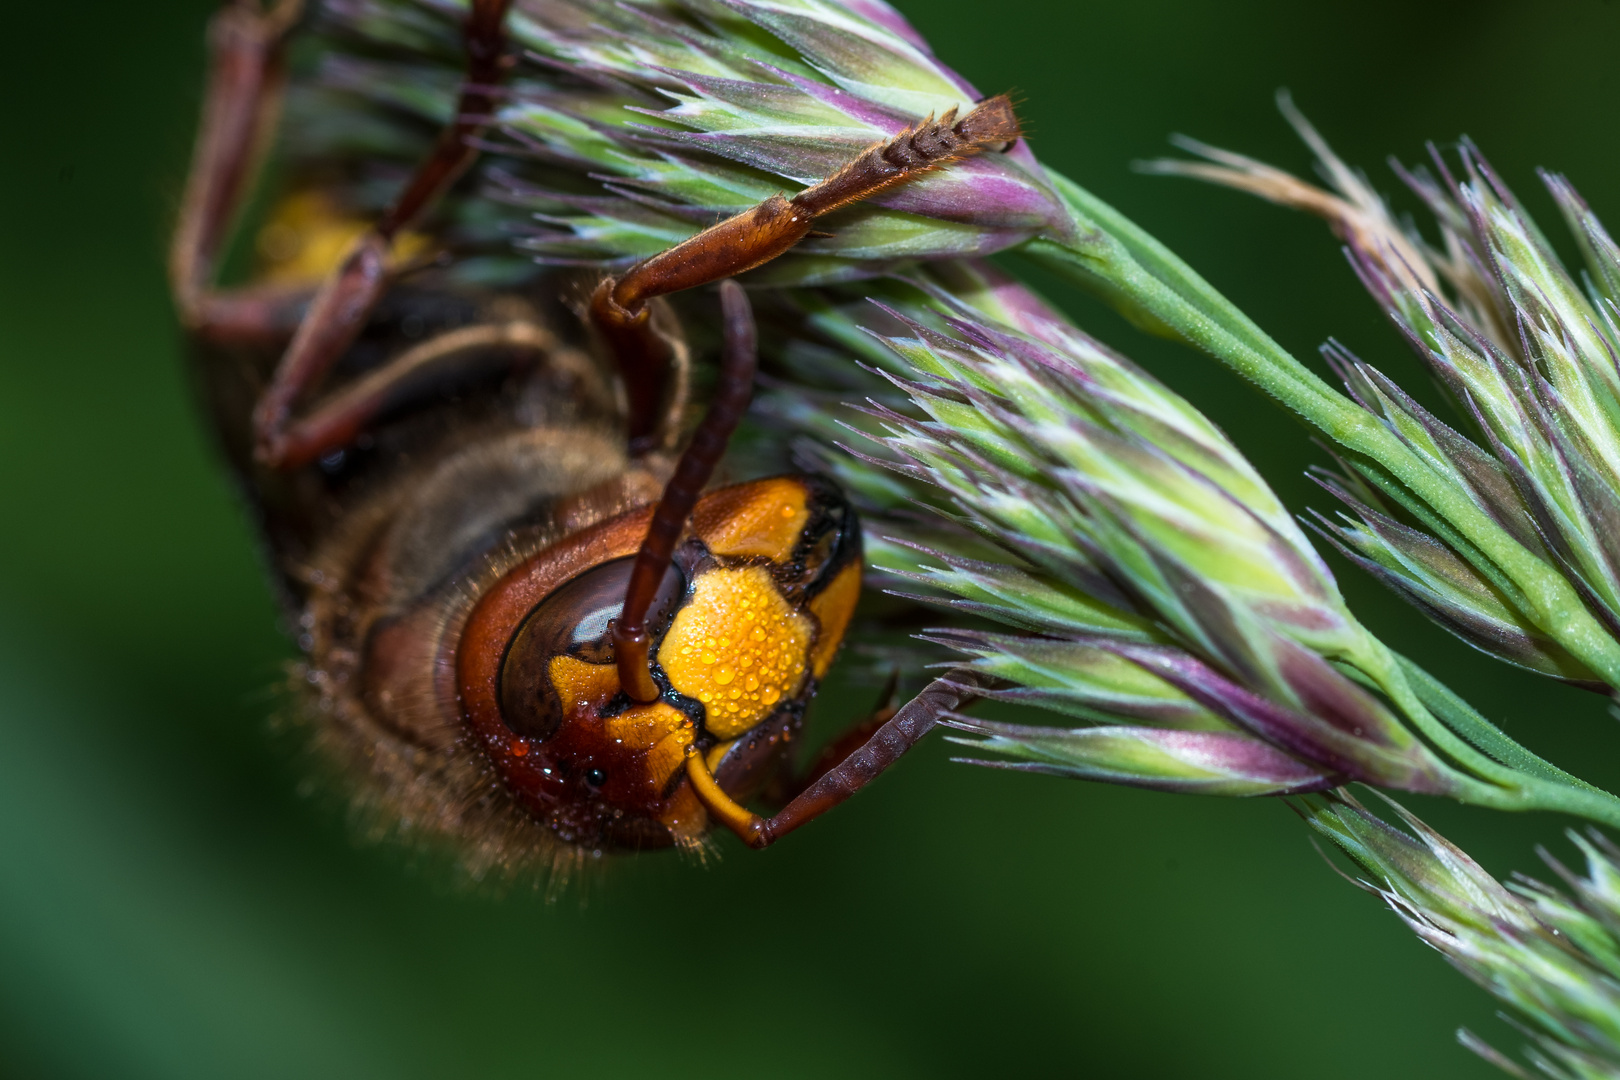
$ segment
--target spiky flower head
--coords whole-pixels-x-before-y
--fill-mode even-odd
[[[1285,110],[1315,151],[1334,191],[1323,191],[1262,163],[1191,142],[1183,143],[1211,163],[1157,163],[1153,168],[1224,182],[1327,217],[1346,243],[1356,272],[1455,402],[1465,434],[1418,405],[1392,378],[1334,342],[1323,351],[1354,398],[1468,501],[1502,527],[1519,547],[1563,575],[1610,638],[1620,633],[1620,337],[1616,327],[1620,251],[1565,178],[1543,173],[1587,260],[1587,289],[1580,288],[1524,209],[1468,142],[1459,147],[1460,173],[1433,152],[1434,170],[1395,168],[1432,212],[1441,232],[1438,246],[1402,229],[1364,179],[1343,164],[1285,100]],[[1604,682],[1565,648],[1506,574],[1465,540],[1448,516],[1414,502],[1374,470],[1362,468],[1367,480],[1329,480],[1329,487],[1345,499],[1354,516],[1322,525],[1345,552],[1466,641],[1503,659],[1574,683],[1602,687]]]
[[[1081,333],[1026,292],[985,269],[949,264],[910,288],[884,286],[885,304],[823,305],[813,316],[823,331],[854,345],[860,328],[871,332],[864,351],[890,387],[854,425],[867,438],[849,441],[854,455],[827,458],[846,484],[889,511],[935,509],[933,522],[891,514],[869,549],[873,561],[914,583],[908,596],[1007,626],[1007,631],[958,627],[928,636],[959,655],[955,664],[1001,680],[993,696],[1045,708],[1094,725],[1073,731],[962,719],[956,722],[1036,770],[1164,788],[1238,795],[1315,790],[1353,777],[1411,790],[1455,791],[1461,779],[1418,740],[1386,702],[1333,667],[1333,659],[1357,663],[1388,677],[1380,647],[1347,611],[1329,571],[1264,481],[1209,420],[1132,363]]]
[[[502,262],[506,276],[522,273],[502,248],[516,236],[527,263],[619,268],[661,251],[773,195],[793,193],[833,174],[867,149],[931,118],[968,114],[983,95],[938,59],[904,18],[880,0],[632,0],[608,5],[569,0],[516,0],[506,25],[516,61],[479,167],[482,181],[463,185],[447,216],[465,213],[458,258],[481,244],[480,260]],[[294,82],[295,159],[320,165],[326,190],[345,189],[349,201],[372,210],[385,201],[403,167],[422,156],[446,114],[458,81],[460,0],[322,0],[318,22],[324,36],[318,61]],[[999,251],[1038,236],[1071,237],[1081,227],[1021,138],[1004,149],[940,167],[827,217],[816,235],[753,276],[776,284],[869,277],[908,261]],[[332,166],[348,161],[354,169],[334,178]]]
[[[1311,826],[1345,852],[1368,876],[1361,884],[1383,899],[1408,927],[1458,969],[1505,1004],[1531,1041],[1524,1056],[1540,1073],[1555,1080],[1620,1078],[1620,851],[1598,832],[1567,835],[1587,859],[1586,876],[1577,876],[1543,851],[1543,857],[1569,889],[1567,893],[1523,876],[1504,886],[1463,851],[1394,803],[1406,832],[1384,821],[1347,796],[1311,800],[1302,810]],[[1458,1032],[1459,1041],[1511,1075],[1528,1079],[1528,1071],[1465,1029]]]
[[[1060,754],[1097,753],[1098,774],[1171,786],[1190,777],[1204,790],[1297,791],[1350,777],[1512,807],[1545,805],[1609,815],[1613,800],[1549,769],[1551,797],[1505,761],[1534,760],[1457,701],[1419,700],[1411,671],[1349,617],[1330,575],[1267,487],[1218,432],[1184,402],[1065,323],[1023,290],[958,260],[923,262],[933,295],[905,294],[875,341],[861,335],[876,308],[852,318],[835,298],[807,289],[760,291],[762,303],[797,305],[806,323],[894,376],[868,428],[900,475],[841,466],[853,491],[869,500],[915,500],[956,518],[957,534],[928,560],[896,543],[873,546],[889,566],[922,576],[932,594],[954,593],[957,610],[1011,624],[1013,636],[960,627],[935,636],[1025,699],[1093,721],[1130,720],[1128,738],[1067,738]],[[499,126],[510,138],[445,210],[448,272],[521,279],[508,245],[516,214],[562,217],[529,242],[578,241],[583,220],[681,222],[675,232],[541,258],[606,265],[634,259],[798,179],[819,179],[882,136],[918,120],[919,101],[934,94],[933,112],[969,104],[972,96],[889,10],[875,4],[677,0],[596,8],[561,0],[525,0],[513,10],[511,36],[543,58],[514,72]],[[782,283],[870,276],[889,265],[1028,239],[1024,251],[1095,287],[1137,318],[1246,364],[1274,346],[1165,249],[1069,181],[1044,175],[1019,145],[941,169],[882,194],[936,202],[851,208],[834,236],[779,260]],[[327,157],[305,154],[357,206],[389,186],[370,177],[367,140],[403,161],[443,123],[441,89],[454,82],[458,6],[450,0],[327,0],[332,48],[304,85],[348,102],[329,111]],[[806,433],[825,432],[827,419],[800,382],[794,392],[765,394]],[[1309,380],[1274,362],[1271,388],[1311,410],[1327,400]],[[831,162],[808,159],[857,121],[870,125]],[[922,245],[854,242],[885,221]],[[1049,740],[1050,728],[1016,736],[1001,728],[997,739]],[[903,294],[893,283],[866,283],[861,293]],[[1048,639],[1076,644],[1058,664]],[[808,368],[801,353],[785,375],[794,383]],[[507,202],[467,195],[495,186]]]
[[[509,196],[544,223],[524,242],[542,261],[617,266],[649,256],[777,193],[790,193],[833,174],[873,144],[891,138],[927,117],[969,112],[982,95],[937,59],[898,13],[879,0],[678,0],[604,5],[565,0],[519,0],[511,32],[534,59],[499,121],[518,148],[588,175],[588,184],[512,184]],[[1042,233],[1072,228],[1042,169],[1021,139],[1006,149],[935,170],[828,218],[824,237],[812,238],[763,272],[774,282],[828,281],[866,276],[905,261],[998,251]]]
[[[951,723],[1016,761],[1002,766],[1169,790],[1231,795],[1282,794],[1318,790],[1353,779],[1506,808],[1552,807],[1620,824],[1620,803],[1523,750],[1417,666],[1394,656],[1353,617],[1308,539],[1252,467],[1205,416],[1128,360],[1080,332],[1025,288],[979,262],[934,262],[909,278],[776,294],[797,311],[798,330],[777,322],[769,385],[757,402],[765,418],[747,452],[781,460],[784,444],[838,476],[864,510],[869,561],[906,582],[893,596],[953,612],[956,624],[922,636],[955,657],[946,664],[993,680],[989,696],[1084,722],[1073,730],[956,717]],[[864,410],[840,404],[865,395]]]

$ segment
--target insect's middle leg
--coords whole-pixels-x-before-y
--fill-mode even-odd
[[[494,355],[505,371],[555,358],[566,347],[546,326],[526,318],[468,326],[448,331],[403,352],[317,402],[306,413],[290,419],[278,434],[276,463],[283,468],[298,468],[353,443],[378,415],[414,391],[419,394],[424,377],[443,380],[470,372],[469,359]]]

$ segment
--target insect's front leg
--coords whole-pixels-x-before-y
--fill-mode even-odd
[[[301,12],[302,0],[282,0],[265,9],[255,0],[233,0],[216,13],[209,25],[209,76],[200,126],[169,258],[170,281],[182,321],[191,332],[216,341],[285,343],[308,300],[307,290],[286,288],[218,289],[215,282],[220,259],[244,199],[257,175],[280,109],[286,36]]]
[[[452,118],[393,205],[354,243],[346,257],[323,282],[253,413],[257,458],[273,467],[288,467],[344,445],[355,426],[370,418],[370,410],[351,411],[344,422],[297,426],[293,408],[354,342],[391,282],[395,269],[390,256],[394,240],[429,211],[478,156],[473,141],[488,123],[494,111],[496,90],[508,67],[504,22],[511,0],[474,0],[462,30],[467,62],[466,76]],[[412,373],[409,365],[394,370],[401,380]],[[374,395],[367,400],[380,402],[385,395]]]
[[[886,770],[936,726],[941,719],[975,701],[982,686],[979,675],[966,671],[955,671],[931,683],[874,731],[861,745],[821,775],[770,818],[762,818],[734,801],[716,782],[700,752],[693,748],[686,758],[687,775],[694,792],[713,819],[727,827],[752,848],[763,848],[848,799]]]
[[[780,776],[762,797],[761,801],[777,810],[782,809],[871,739],[880,728],[896,715],[901,703],[898,697],[900,670],[895,668],[878,698],[881,704],[868,714],[849,725],[823,746],[812,761],[796,776]]]

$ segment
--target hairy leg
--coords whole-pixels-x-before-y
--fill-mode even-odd
[[[770,801],[778,810],[784,807],[861,747],[886,723],[897,713],[900,705],[898,694],[900,671],[896,667],[879,696],[880,706],[842,731],[819,751],[815,758],[801,774],[770,792]]]
[[[464,328],[413,348],[297,417],[292,406],[354,340],[389,282],[388,248],[394,238],[425,213],[476,156],[467,141],[478,133],[493,108],[493,94],[504,68],[502,27],[508,0],[477,0],[464,27],[469,72],[453,119],[392,207],[358,242],[345,261],[317,294],[302,286],[259,285],[225,290],[214,285],[219,262],[241,206],[257,175],[280,110],[286,36],[301,12],[303,0],[281,0],[267,9],[254,0],[234,0],[219,11],[210,24],[210,71],[202,119],[170,256],[171,285],[184,323],[195,335],[217,343],[258,344],[287,350],[254,415],[260,456],[276,467],[295,468],[349,443],[401,390],[428,370],[450,366],[471,351],[505,347],[523,355],[558,347],[549,331],[527,322]]]

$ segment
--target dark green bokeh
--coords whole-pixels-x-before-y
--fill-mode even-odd
[[[0,999],[0,1072],[8,1076],[961,1076],[1030,1071],[1140,1077],[1491,1076],[1451,1040],[1462,1023],[1513,1044],[1487,999],[1324,865],[1282,805],[1187,799],[954,767],[936,742],[841,812],[761,856],[727,841],[719,864],[697,869],[668,856],[624,860],[593,881],[589,905],[467,892],[442,871],[353,843],[333,799],[297,797],[307,768],[265,729],[272,685],[287,654],[247,530],[189,406],[161,268],[197,105],[205,4],[96,3],[13,9],[0,49],[8,155],[0,175]],[[1017,86],[1039,153],[1156,232],[1301,356],[1330,334],[1412,381],[1415,366],[1360,292],[1324,229],[1233,195],[1128,172],[1177,129],[1302,170],[1307,161],[1269,104],[1283,84],[1337,145],[1389,190],[1383,155],[1418,156],[1423,140],[1471,133],[1537,212],[1552,216],[1530,173],[1537,163],[1564,169],[1600,211],[1620,221],[1620,158],[1611,134],[1617,7],[1591,0],[1521,3],[1074,2],[915,0],[904,5],[942,54],[987,90]],[[1341,567],[1351,600],[1395,647],[1418,654],[1531,746],[1603,784],[1620,782],[1620,739],[1601,702],[1500,668],[1450,642]],[[1055,286],[1048,291],[1094,330],[1144,361],[1223,423],[1295,507],[1326,504],[1299,476],[1315,453],[1303,431],[1205,359],[1135,334],[1094,304]],[[1419,809],[1499,873],[1532,867],[1531,847],[1568,824],[1423,803]]]

